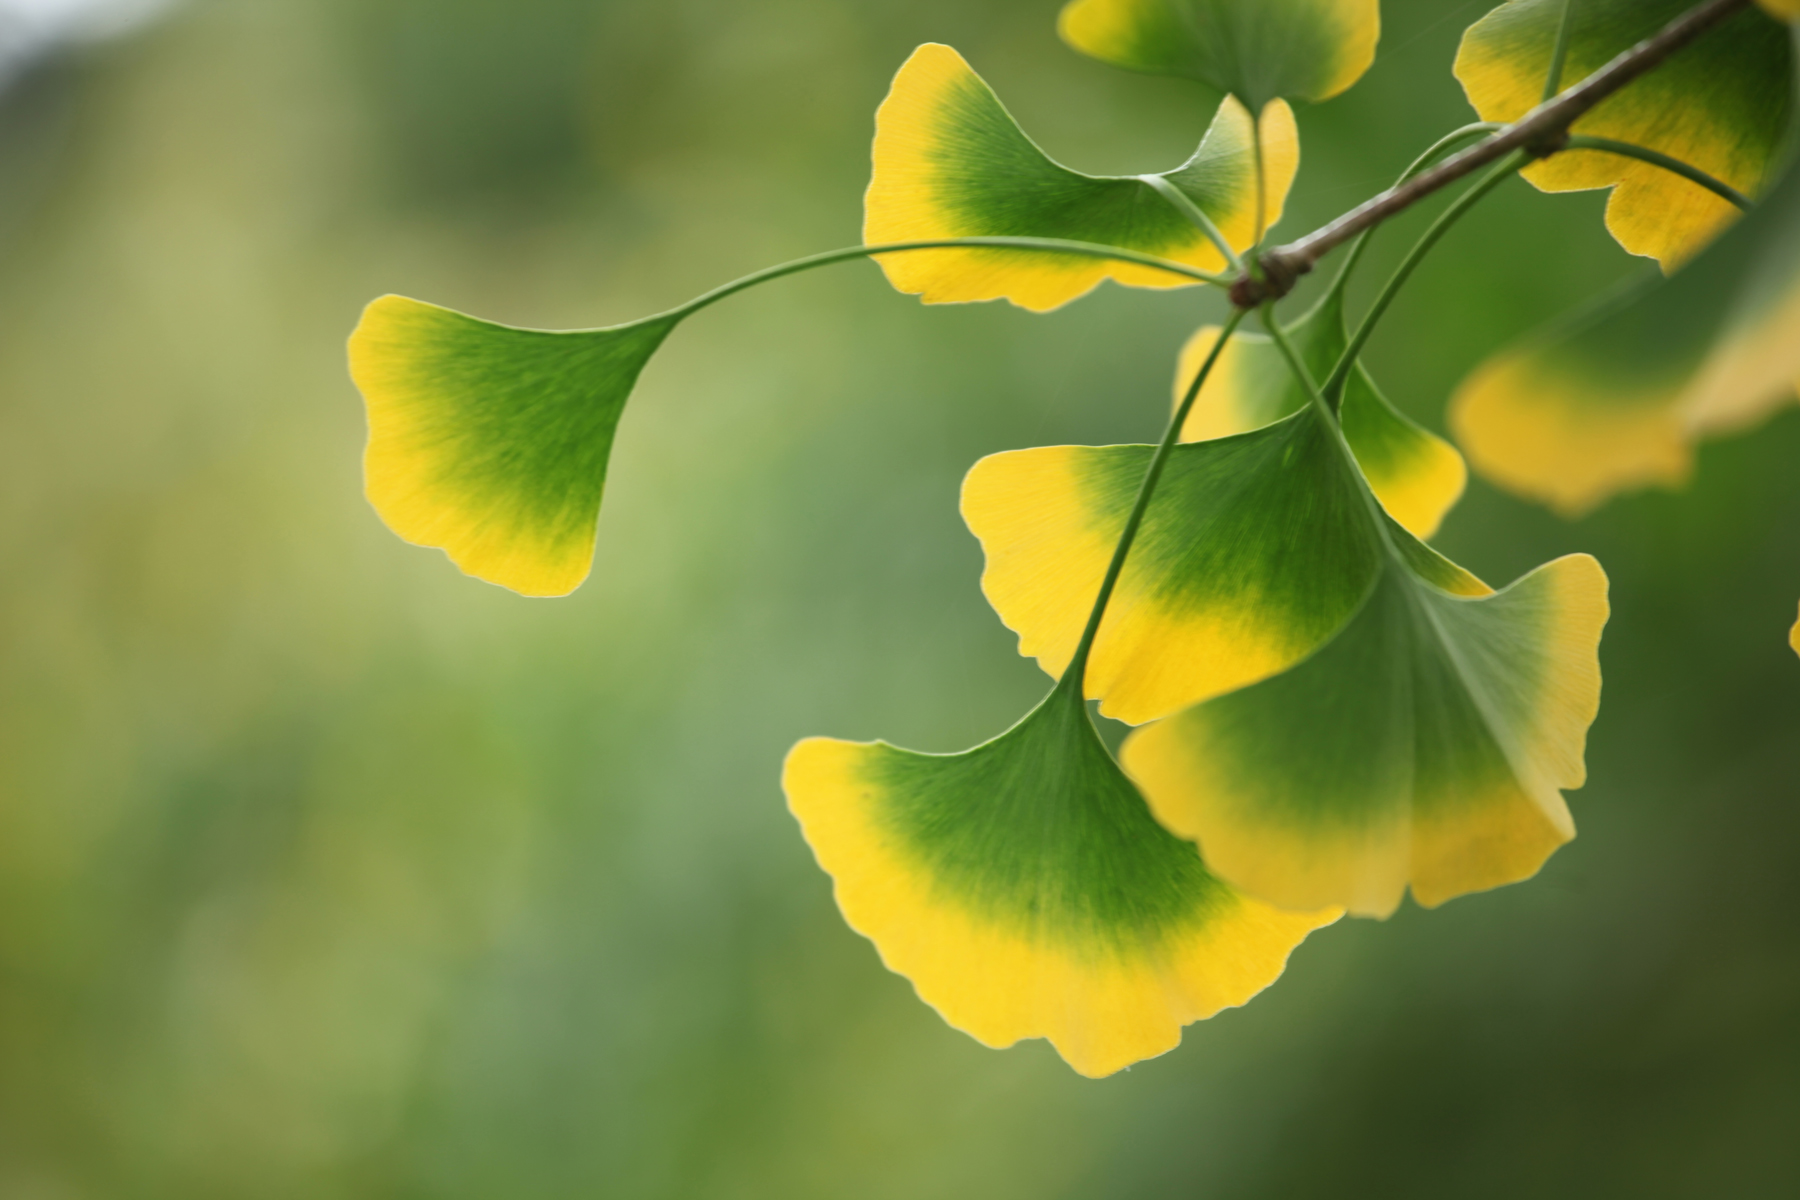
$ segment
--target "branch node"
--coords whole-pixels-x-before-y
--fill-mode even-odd
[[[1242,275],[1232,285],[1229,291],[1230,301],[1239,309],[1253,309],[1268,301],[1281,299],[1290,293],[1300,278],[1311,271],[1313,263],[1304,259],[1294,259],[1275,250],[1257,257],[1255,270]]]

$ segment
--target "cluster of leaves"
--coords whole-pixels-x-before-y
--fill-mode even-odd
[[[1291,100],[1322,102],[1353,84],[1374,60],[1378,0],[1073,0],[1060,19],[1071,46],[1123,68],[1193,77],[1225,96],[1193,157],[1161,175],[1091,177],[1048,159],[954,49],[925,44],[904,64],[878,113],[863,246],[777,267],[631,325],[564,333],[513,329],[393,295],[371,303],[351,341],[351,370],[369,405],[368,498],[402,538],[445,549],[464,571],[529,595],[565,595],[587,576],[613,431],[642,366],[685,315],[756,283],[827,262],[874,255],[896,288],[930,303],[1004,299],[1038,312],[1069,303],[1107,279],[1131,287],[1231,286],[1236,308],[1226,326],[1200,329],[1178,357],[1175,413],[1159,446],[1051,447],[996,454],[974,465],[963,487],[963,515],[987,554],[983,588],[999,616],[1056,682],[1040,705],[994,741],[948,756],[816,737],[793,747],[784,770],[785,793],[851,924],[953,1025],[994,1046],[1046,1036],[1078,1071],[1099,1076],[1173,1047],[1184,1024],[1246,1001],[1278,976],[1297,942],[1345,912],[1385,917],[1409,889],[1424,906],[1529,877],[1575,832],[1562,792],[1584,783],[1584,741],[1599,704],[1598,644],[1608,611],[1605,574],[1585,554],[1556,559],[1497,592],[1426,545],[1466,481],[1462,456],[1392,408],[1356,358],[1395,288],[1449,223],[1515,170],[1546,191],[1611,187],[1607,223],[1621,244],[1673,269],[1485,363],[1453,398],[1452,423],[1480,470],[1571,512],[1629,485],[1680,476],[1698,434],[1744,423],[1793,398],[1800,375],[1800,172],[1777,178],[1795,92],[1794,0],[1710,0],[1708,31],[1464,192],[1351,332],[1343,292],[1358,250],[1311,310],[1286,323],[1275,315],[1277,253],[1259,253],[1300,165]],[[1468,30],[1455,69],[1483,122],[1450,134],[1407,173],[1527,115],[1679,17],[1686,0],[1509,0]],[[1115,760],[1088,717],[1087,700],[1135,728]],[[1267,333],[1238,329],[1255,306]]]

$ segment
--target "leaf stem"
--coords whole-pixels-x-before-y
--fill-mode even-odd
[[[1261,256],[1266,278],[1289,282],[1310,271],[1327,252],[1459,179],[1519,149],[1545,154],[1554,152],[1568,127],[1604,100],[1730,16],[1747,7],[1751,0],[1705,0],[1657,33],[1618,55],[1601,69],[1481,143],[1459,153],[1426,172],[1384,192],[1297,241],[1279,247]],[[1261,296],[1238,295],[1260,304]]]
[[[1520,150],[1509,157],[1445,209],[1408,252],[1371,304],[1321,390],[1326,397],[1338,396],[1353,365],[1376,325],[1410,276],[1425,256],[1454,224],[1481,199],[1523,166],[1528,156]]]
[[[1177,186],[1163,176],[1151,174],[1138,176],[1139,180],[1154,189],[1204,234],[1221,253],[1234,270],[1242,272],[1244,265],[1238,254],[1207,214]]]
[[[1159,269],[1197,281],[1228,287],[1232,280],[1178,262],[1117,247],[1060,239],[997,236],[919,240],[850,247],[816,254],[758,271],[716,288],[659,316],[683,317],[751,287],[814,268],[874,255],[933,249],[968,248],[991,248],[1056,253],[1123,262]]]
[[[1266,235],[1267,199],[1266,173],[1264,169],[1264,152],[1261,123],[1261,113],[1251,113],[1251,127],[1256,185],[1255,236],[1253,246],[1260,248]]]
[[[1159,480],[1198,394],[1237,327],[1247,314],[1238,308],[1227,319],[1210,352],[1177,406],[1149,464],[1101,584],[1084,630],[1059,686],[1073,686],[1079,695],[1085,695],[1085,673],[1092,649],[1108,604]]]
[[[1564,0],[1551,61],[1546,76],[1541,101],[1548,102],[1559,93],[1570,44],[1573,23],[1572,18],[1575,0]]]
[[[1752,204],[1750,198],[1724,182],[1683,161],[1649,148],[1601,137],[1576,135],[1569,138],[1565,149],[1598,151],[1636,159],[1656,166],[1681,176],[1712,192],[1741,209],[1749,209]]]

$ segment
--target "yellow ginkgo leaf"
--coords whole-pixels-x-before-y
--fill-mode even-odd
[[[1316,649],[1348,620],[1382,568],[1384,528],[1371,521],[1360,478],[1345,460],[1325,419],[1308,409],[1250,433],[1174,446],[1100,626],[1084,682],[1107,716],[1134,724],[1154,720],[1189,704],[1284,671]],[[1058,677],[1070,661],[1154,447],[1061,446],[993,454],[974,465],[963,485],[962,514],[987,555],[982,588],[1004,623],[1019,635],[1019,650]],[[1386,531],[1435,586],[1460,594],[1484,594],[1486,586],[1388,521]]]
[[[1451,403],[1450,425],[1475,468],[1502,485],[1575,517],[1622,490],[1656,484],[1677,485],[1690,474],[1693,440],[1707,434],[1741,428],[1794,401],[1800,378],[1800,172],[1790,171],[1745,218],[1669,279],[1654,275],[1488,359],[1460,386]]]
[[[1593,558],[1576,554],[1545,565],[1497,594],[1452,596],[1390,561],[1354,618],[1323,648],[1290,671],[1182,711],[1130,735],[1122,761],[1165,826],[1203,846],[1209,867],[1248,893],[1286,909],[1338,904],[1355,914],[1386,916],[1409,888],[1424,906],[1530,877],[1575,831],[1561,791],[1584,784],[1584,741],[1599,704],[1598,642],[1608,614],[1606,578]]]
[[[1278,978],[1292,949],[1309,931],[1342,915],[1336,910],[1299,914],[1278,911],[1233,891],[1210,873],[1193,846],[1161,828],[1100,741],[1077,690],[1063,686],[1005,735],[961,754],[923,754],[887,745],[811,737],[792,748],[784,770],[783,789],[851,927],[874,942],[888,968],[905,976],[947,1022],[995,1049],[1042,1036],[1082,1075],[1103,1076],[1178,1045],[1183,1025],[1245,1002]]]
[[[598,516],[614,434],[632,385],[680,316],[668,314],[613,328],[565,332],[531,331],[502,325],[392,294],[369,304],[349,342],[350,372],[366,403],[369,425],[364,474],[367,497],[391,530],[412,543],[442,548],[463,571],[528,596],[560,596],[575,590],[591,569]]]
[[[1570,132],[1638,145],[1688,163],[1744,194],[1757,195],[1776,163],[1793,110],[1794,52],[1789,29],[1748,7],[1609,98],[1574,124]],[[1608,229],[1628,251],[1658,259],[1667,270],[1695,252],[1738,215],[1732,204],[1704,187],[1653,164],[1597,150],[1565,150],[1523,170],[1524,177],[1542,190],[1556,192],[1613,188],[1605,216]],[[1540,102],[1566,0],[1509,0],[1466,31],[1455,65],[1456,75],[1483,121],[1513,122]],[[1692,7],[1691,0],[1577,0],[1570,9],[1571,27],[1562,87],[1570,87]]]
[[[1055,163],[1023,133],[985,82],[948,46],[927,43],[908,58],[877,114],[872,177],[865,201],[864,239],[867,244],[968,236],[1028,236],[1083,241],[1139,251],[1212,272],[1226,268],[1224,256],[1198,227],[1143,178],[1086,176]],[[1278,100],[1263,110],[1260,122],[1262,178],[1258,178],[1257,131],[1244,105],[1227,97],[1191,160],[1161,176],[1203,212],[1232,246],[1242,251],[1257,240],[1261,230],[1278,221],[1298,163],[1298,140],[1291,110]],[[1133,286],[1164,288],[1191,286],[1195,280],[1140,265],[991,248],[957,248],[879,257],[893,286],[932,304],[1004,299],[1034,311],[1048,311],[1081,296],[1107,278]]]
[[[1062,12],[1058,25],[1065,42],[1088,55],[1127,69],[1194,78],[1257,106],[1277,97],[1322,101],[1343,91],[1357,81],[1373,61],[1380,31],[1379,0],[1073,0]]]

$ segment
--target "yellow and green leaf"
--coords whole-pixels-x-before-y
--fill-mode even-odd
[[[1789,21],[1800,19],[1800,0],[1756,0],[1770,14]]]
[[[1290,911],[1332,905],[1385,916],[1410,887],[1425,905],[1531,876],[1574,831],[1560,789],[1581,786],[1583,740],[1598,706],[1597,646],[1606,615],[1604,574],[1584,555],[1558,561],[1499,594],[1431,550],[1380,508],[1332,421],[1314,404],[1289,415],[1240,405],[1243,423],[1275,419],[1251,431],[1173,446],[1096,637],[1084,684],[1109,716],[1152,724],[1131,735],[1126,765],[1165,826],[1202,846],[1210,868],[1249,894]],[[983,586],[996,610],[1052,675],[1065,670],[1152,449],[1056,447],[991,456],[975,466],[964,486],[964,515],[988,556]],[[1319,372],[1337,355],[1307,346]]]
[[[576,588],[589,573],[608,459],[622,409],[643,366],[679,318],[670,314],[608,329],[550,332],[506,327],[401,296],[387,295],[369,304],[349,342],[350,369],[367,407],[370,434],[365,456],[366,495],[391,530],[409,542],[443,549],[464,572],[530,596],[561,596]]]
[[[1718,294],[1733,285],[1705,358],[1680,400],[1683,419],[1698,434],[1734,432],[1762,420],[1775,409],[1794,401],[1800,388],[1800,168],[1794,168],[1743,224],[1743,234],[1723,249],[1706,273],[1696,271],[1691,287],[1681,289],[1686,299],[1697,299],[1702,290]]]
[[[1383,567],[1385,532],[1440,585],[1463,594],[1480,594],[1486,585],[1441,558],[1389,520],[1385,531],[1374,522],[1354,470],[1345,460],[1325,419],[1308,409],[1251,432],[1174,446],[1107,609],[1086,673],[1086,688],[1109,717],[1137,724],[1284,670],[1309,654],[1348,620]],[[1020,636],[1020,651],[1056,677],[1067,667],[1154,448],[1061,446],[995,454],[978,462],[964,481],[962,515],[987,555],[982,589],[1005,624]]]
[[[1374,493],[1392,517],[1419,539],[1430,538],[1465,490],[1467,471],[1459,453],[1442,439],[1420,427],[1393,407],[1359,363],[1346,380],[1340,410],[1344,432]],[[1307,397],[1279,351],[1266,336],[1239,331],[1222,351],[1183,426],[1183,441],[1225,437],[1258,428],[1306,407]],[[1327,378],[1348,343],[1341,292],[1334,290],[1286,331],[1317,380]],[[1208,325],[1197,332],[1182,350],[1175,379],[1175,400],[1178,405],[1215,343],[1220,329]]]
[[[903,65],[877,114],[872,178],[865,201],[865,244],[969,236],[1021,236],[1059,238],[1128,248],[1210,271],[1225,269],[1225,258],[1197,227],[1149,184],[1138,178],[1089,176],[1070,170],[1053,161],[1023,133],[986,83],[950,47],[926,43]],[[1227,98],[1190,161],[1163,176],[1199,207],[1237,250],[1252,245],[1264,229],[1278,221],[1298,163],[1298,141],[1291,111],[1279,100],[1264,108],[1259,122],[1263,181],[1258,182],[1258,128],[1242,104]],[[1004,298],[1033,311],[1048,311],[1078,297],[1108,278],[1127,285],[1160,288],[1190,286],[1195,280],[1145,266],[1003,249],[955,249],[882,256],[879,260],[895,288],[934,304]]]
[[[1380,28],[1378,0],[1075,0],[1063,9],[1059,22],[1060,35],[1075,49],[1111,64],[1133,70],[1192,78],[1239,97],[1255,109],[1277,97],[1321,101],[1342,92],[1358,80],[1373,61]]]
[[[1561,791],[1585,781],[1584,743],[1599,702],[1598,641],[1608,613],[1605,576],[1591,557],[1576,554],[1543,566],[1501,592],[1477,597],[1447,593],[1393,560],[1383,568],[1353,619],[1317,653],[1284,674],[1198,705],[1130,735],[1122,759],[1164,826],[1203,845],[1208,867],[1246,892],[1288,910],[1340,904],[1356,915],[1391,914],[1408,887],[1424,906],[1530,877],[1575,831]]]
[[[1609,98],[1573,125],[1571,132],[1635,144],[1682,160],[1745,194],[1756,196],[1772,174],[1793,112],[1795,50],[1788,30],[1764,13],[1748,7]],[[1524,169],[1523,176],[1545,192],[1613,188],[1605,216],[1608,229],[1629,252],[1658,259],[1667,270],[1691,255],[1738,215],[1731,203],[1697,184],[1654,165],[1598,150],[1565,150]],[[1511,123],[1540,102],[1566,0],[1509,0],[1466,31],[1454,70],[1482,120]],[[1570,87],[1692,7],[1691,0],[1580,0],[1572,6],[1570,38],[1562,86]]]
[[[875,943],[887,967],[906,977],[949,1024],[998,1049],[1032,1037],[1046,1037],[1077,1072],[1100,1077],[1175,1047],[1185,1024],[1244,1003],[1279,976],[1294,945],[1339,912],[1283,913],[1241,895],[1210,874],[1193,845],[1166,832],[1098,739],[1077,692],[1062,687],[1006,735],[963,753],[935,756],[875,743],[810,738],[792,748],[784,768],[784,791],[851,927]]]
[[[1684,482],[1691,468],[1692,442],[1704,434],[1741,428],[1793,401],[1800,381],[1800,172],[1790,171],[1752,211],[1671,278],[1652,277],[1563,321],[1488,360],[1461,385],[1451,402],[1451,427],[1477,470],[1505,487],[1574,517],[1627,488]]]

